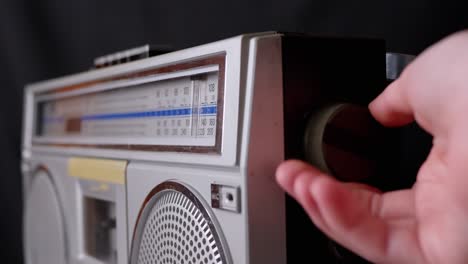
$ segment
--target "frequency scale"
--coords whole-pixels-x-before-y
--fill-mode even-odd
[[[143,145],[202,146],[215,146],[218,98],[218,66],[210,66],[169,75],[121,81],[110,81],[103,84],[91,85],[86,92],[72,90],[58,94],[46,94],[35,98],[38,106],[39,122],[34,142],[41,143],[70,143],[105,144],[118,145],[123,143]]]

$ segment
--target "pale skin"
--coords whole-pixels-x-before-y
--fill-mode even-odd
[[[418,172],[417,179],[412,188],[383,193],[366,185],[340,182],[310,165],[296,160],[285,161],[277,169],[276,178],[281,187],[301,204],[317,227],[335,241],[374,263],[468,263],[468,31],[462,31],[448,36],[427,49],[416,58],[405,70],[402,75],[384,90],[369,106],[372,115],[382,124],[389,127],[402,126],[414,121],[433,136],[433,145],[430,154]]]

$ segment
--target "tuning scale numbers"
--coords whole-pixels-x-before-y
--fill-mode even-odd
[[[205,76],[205,78],[198,78],[193,80],[185,79],[185,81],[163,87],[158,87],[155,92],[156,102],[156,107],[162,110],[161,116],[158,116],[155,122],[156,126],[156,136],[171,137],[214,137],[216,133],[217,113],[217,101],[218,77],[216,72]]]
[[[197,133],[196,137],[211,137],[215,136],[216,129],[217,107],[217,94],[218,90],[217,85],[217,76],[208,75],[206,80],[199,86],[199,95],[200,107],[198,125]]]

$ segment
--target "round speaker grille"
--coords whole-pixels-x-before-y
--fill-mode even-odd
[[[147,203],[140,218],[141,223],[137,223],[137,228],[134,239],[135,239],[132,251],[132,263],[145,264],[221,264],[227,263],[224,249],[219,236],[214,225],[214,219],[209,215],[207,210],[194,194],[182,185],[173,182],[164,184],[165,188],[161,188]]]
[[[54,184],[48,174],[45,171],[41,170],[34,175],[31,187],[28,191],[24,222],[25,235],[26,241],[26,263],[40,264],[59,263],[67,263],[66,259],[66,246],[65,225],[59,200]]]

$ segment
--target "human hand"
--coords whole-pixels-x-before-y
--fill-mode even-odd
[[[339,182],[310,165],[296,160],[286,161],[278,167],[276,175],[278,183],[301,204],[316,226],[337,242],[372,262],[379,263],[468,263],[468,91],[468,30],[449,36],[427,49],[406,68],[400,77],[391,84],[369,106],[371,113],[378,121],[387,126],[400,126],[415,121],[424,129],[433,136],[433,144],[430,154],[419,170],[415,184],[409,189],[382,193],[372,187],[360,184]]]

